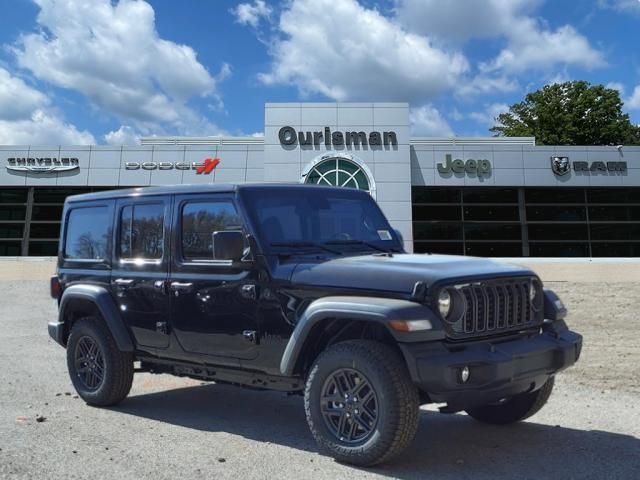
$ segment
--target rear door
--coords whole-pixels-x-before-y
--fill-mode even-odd
[[[139,348],[143,350],[148,349],[166,348],[169,344],[168,328],[169,316],[169,299],[167,287],[169,256],[171,201],[171,196],[145,197],[119,199],[116,206],[116,228],[113,269],[111,279],[114,296],[126,323],[131,329]]]
[[[244,230],[244,223],[231,194],[177,195],[174,204],[174,255],[169,285],[171,297],[171,325],[184,351],[229,359],[254,359],[257,355],[257,300],[256,273],[254,267],[239,268],[230,262],[213,259],[213,232],[227,230]]]

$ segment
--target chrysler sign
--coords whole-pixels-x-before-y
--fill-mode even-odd
[[[78,158],[68,157],[11,157],[7,159],[6,169],[12,171],[42,173],[46,173],[70,171],[79,169],[79,162]]]

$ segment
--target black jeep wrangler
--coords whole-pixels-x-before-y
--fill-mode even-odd
[[[322,451],[344,462],[365,466],[390,460],[411,442],[417,429],[420,404],[439,403],[443,413],[463,411],[481,422],[504,424],[520,421],[536,413],[550,397],[556,373],[578,361],[582,337],[566,328],[564,304],[529,270],[477,258],[405,253],[399,233],[394,231],[369,193],[351,189],[313,186],[264,184],[156,187],[85,194],[68,198],[64,208],[57,273],[52,279],[52,295],[59,303],[59,319],[49,324],[49,335],[66,348],[69,373],[78,394],[90,405],[114,405],[127,397],[135,371],[165,373],[249,387],[302,393],[309,426]]]

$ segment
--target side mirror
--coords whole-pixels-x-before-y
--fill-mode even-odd
[[[213,242],[213,254],[214,260],[224,260],[239,261],[242,259],[244,251],[245,237],[243,231],[215,231],[212,236]]]

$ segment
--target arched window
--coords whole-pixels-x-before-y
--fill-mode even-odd
[[[324,158],[311,166],[304,177],[304,183],[309,184],[327,185],[359,189],[372,193],[373,190],[370,178],[364,166],[350,159],[338,156],[334,157]]]

